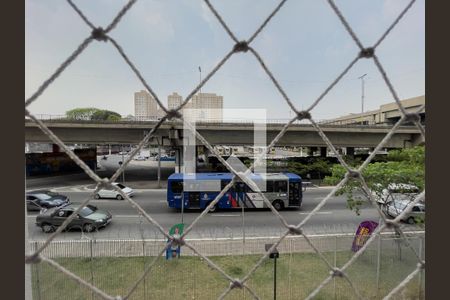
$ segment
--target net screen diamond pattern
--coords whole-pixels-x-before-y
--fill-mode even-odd
[[[424,107],[413,113],[407,113],[400,100],[382,64],[376,54],[377,48],[384,40],[413,5],[415,0],[410,1],[393,22],[373,45],[363,45],[333,0],[327,0],[330,7],[360,50],[348,65],[330,84],[306,110],[299,111],[265,63],[257,50],[252,47],[252,42],[284,6],[287,0],[280,1],[251,37],[246,40],[239,40],[209,0],[203,1],[235,44],[198,85],[191,92],[178,108],[170,110],[165,107],[119,43],[108,34],[121,22],[123,16],[131,9],[137,0],[129,0],[106,28],[96,27],[83,13],[72,0],[67,0],[68,3],[92,31],[75,50],[37,90],[34,94],[25,101],[25,116],[31,119],[53,142],[61,147],[97,184],[92,196],[101,188],[108,187],[116,189],[137,211],[141,217],[153,225],[170,241],[148,265],[141,276],[125,295],[110,295],[74,274],[52,259],[42,255],[42,251],[53,241],[76,215],[77,211],[70,216],[42,245],[31,254],[25,253],[25,264],[47,263],[104,299],[128,299],[152,269],[158,259],[169,246],[178,245],[189,248],[200,257],[211,267],[222,275],[229,285],[218,298],[223,299],[234,289],[246,289],[255,299],[259,299],[258,294],[247,285],[248,280],[269,256],[272,251],[289,235],[301,235],[329,268],[329,276],[308,295],[307,299],[313,298],[328,283],[335,277],[340,277],[348,283],[357,298],[363,298],[359,290],[346,274],[346,270],[365,250],[372,243],[379,232],[386,228],[392,228],[401,236],[417,257],[417,267],[384,298],[389,299],[404,287],[418,273],[425,267],[425,263],[411,245],[399,225],[400,220],[411,211],[415,204],[425,199],[425,191],[419,194],[397,218],[391,220],[386,218],[370,195],[370,201],[377,210],[382,221],[366,244],[345,264],[340,268],[335,268],[314,245],[301,228],[319,211],[336,191],[350,180],[360,180],[363,188],[368,193],[368,187],[361,172],[396,131],[401,124],[412,121],[418,129],[425,141],[425,131],[419,120],[419,113]],[[180,111],[212,76],[235,54],[243,51],[255,57],[287,105],[294,111],[295,115],[271,142],[267,148],[273,147],[285,133],[291,124],[298,120],[305,120],[309,121],[346,170],[346,175],[336,187],[298,224],[289,224],[272,205],[251,179],[247,176],[256,164],[262,160],[264,153],[260,155],[245,173],[234,170],[194,128],[191,124],[185,121]],[[40,120],[26,109],[30,104],[37,100],[70,64],[93,42],[103,42],[111,44],[119,53],[145,88],[154,98],[165,114],[149,132],[111,178],[100,178],[81,160]],[[188,128],[192,130],[195,135],[219,160],[234,175],[232,180],[198,217],[189,225],[180,237],[173,237],[150,215],[139,205],[111,183],[117,179],[132,159],[149,140],[164,122],[171,119],[180,120]],[[397,104],[402,116],[371,154],[358,169],[353,169],[346,163],[314,119],[313,109],[336,85],[355,64],[360,59],[371,59],[378,69]],[[243,278],[233,278],[213,262],[185,239],[194,227],[232,186],[239,178],[260,194],[267,205],[285,227],[285,231],[266,253],[260,259]],[[83,201],[78,210],[90,202],[91,196]]]

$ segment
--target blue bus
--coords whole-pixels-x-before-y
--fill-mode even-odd
[[[172,208],[181,209],[203,209],[207,207],[227,184],[232,180],[232,173],[200,173],[192,174],[174,173],[168,177],[167,198],[168,206]],[[265,191],[262,189],[265,196],[278,211],[288,207],[295,208],[300,208],[302,203],[302,180],[300,176],[292,173],[265,173],[263,174],[251,174],[250,177],[255,183],[259,184],[265,180],[266,184]],[[255,192],[242,181],[238,181],[230,188],[211,210],[212,212],[217,208],[223,209],[240,208],[266,208],[267,205],[259,194]]]

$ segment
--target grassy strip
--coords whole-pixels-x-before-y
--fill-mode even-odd
[[[185,257],[169,261],[161,257],[130,299],[216,299],[229,285],[226,279],[198,257]],[[111,295],[124,295],[138,279],[144,270],[144,266],[152,261],[153,257],[133,257],[131,258],[66,258],[56,260],[68,269]],[[361,256],[346,272],[365,299],[381,299],[414,269],[417,263],[410,253],[403,251],[401,259],[396,251],[384,252],[381,261],[379,291],[376,285],[377,255],[375,251],[369,251]],[[277,262],[277,299],[303,299],[320,284],[329,274],[326,264],[315,254],[309,253],[281,254]],[[33,285],[34,299],[96,299],[89,290],[79,286],[64,275],[44,263],[33,267]],[[223,256],[210,258],[228,274],[236,278],[242,278],[259,259],[261,255],[243,255],[239,256]],[[247,283],[261,299],[273,299],[273,260],[266,260]],[[335,278],[317,295],[316,299],[357,299],[346,280]],[[397,297],[403,299],[419,299],[419,279],[415,278]],[[343,265],[351,256],[352,252],[339,252],[335,253],[325,253],[325,257],[333,266],[335,259],[337,267]],[[232,291],[227,299],[253,299],[247,291],[237,289]],[[425,297],[421,288],[421,300]],[[425,279],[422,275],[422,286]]]

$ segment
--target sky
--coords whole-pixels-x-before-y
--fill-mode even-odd
[[[121,46],[163,103],[167,105],[167,96],[175,92],[186,97],[196,86],[232,48],[234,43],[202,0],[141,0],[134,5],[110,34]],[[326,0],[289,0],[250,45],[258,52],[298,110],[307,109],[357,55],[359,50]],[[63,115],[68,110],[79,107],[94,107],[115,111],[124,116],[134,113],[134,92],[145,89],[114,47],[109,43],[94,41],[28,109],[35,114]],[[25,0],[25,97],[30,97],[38,88],[77,47],[90,33],[90,29],[65,0]],[[400,22],[375,51],[401,99],[425,95],[425,0],[418,0]],[[289,107],[252,54],[241,52],[233,55],[202,89],[202,92],[214,93],[223,96],[225,109],[267,109],[268,119],[285,119],[291,116]],[[373,110],[394,100],[373,61],[369,59],[361,59],[338,84],[312,111],[313,118],[320,120],[361,112],[361,75],[365,74],[364,111]],[[365,47],[373,45],[409,2],[409,0],[336,0],[337,5]],[[240,41],[248,39],[280,1],[268,0],[232,0],[224,1],[212,0],[211,2]],[[94,25],[105,28],[126,2],[122,0],[73,0]]]

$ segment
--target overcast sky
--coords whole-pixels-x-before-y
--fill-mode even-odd
[[[199,82],[199,65],[204,76],[217,64],[234,44],[207,6],[201,0],[141,0],[136,3],[110,34],[118,41],[160,99],[166,104],[169,93],[177,92],[185,98]],[[252,44],[298,108],[307,108],[352,60],[358,52],[357,47],[325,0],[289,0]],[[96,107],[115,111],[123,115],[134,114],[134,92],[145,89],[113,46],[108,43],[94,41],[30,107],[31,112],[37,114],[61,114],[76,107]],[[26,0],[26,19],[25,96],[30,97],[36,90],[90,33],[90,29],[80,18],[65,0]],[[425,95],[425,32],[424,0],[418,0],[377,50],[377,54],[391,79],[401,99]],[[235,54],[201,90],[224,96],[224,108],[266,108],[269,118],[289,118],[289,108],[252,54],[248,52]],[[359,61],[352,69],[312,112],[313,118],[322,119],[361,112],[361,81],[357,78],[366,73],[365,96],[365,111],[374,109],[393,100],[372,60],[363,59]],[[364,45],[370,46],[377,40],[410,0],[343,0],[336,3]],[[211,1],[239,40],[248,39],[279,2],[272,0],[244,1],[240,0],[216,1]],[[73,0],[96,26],[106,27],[126,1],[112,0]]]

